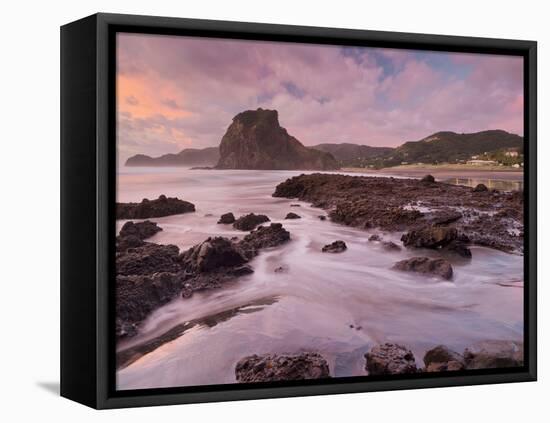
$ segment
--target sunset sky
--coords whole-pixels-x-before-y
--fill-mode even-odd
[[[329,142],[348,142],[378,146],[396,146],[410,140],[418,140],[438,131],[473,132],[488,129],[503,129],[523,136],[523,65],[519,57],[298,44],[133,34],[119,34],[117,41],[117,119],[119,160],[140,153],[154,156],[178,152],[184,148],[217,146],[235,114],[259,107],[278,110],[281,125],[305,145]]]

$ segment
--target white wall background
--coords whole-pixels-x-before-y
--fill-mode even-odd
[[[549,339],[543,331],[548,330],[550,302],[547,297],[548,270],[544,265],[550,258],[548,246],[539,242],[539,382],[531,383],[239,402],[96,412],[59,397],[54,392],[59,379],[59,334],[59,25],[99,11],[261,22],[537,40],[539,44],[539,209],[539,240],[549,239],[550,229],[545,218],[550,211],[545,183],[550,183],[549,124],[550,33],[545,2],[533,0],[497,1],[462,0],[453,2],[419,0],[355,1],[340,0],[335,2],[284,0],[260,1],[233,0],[229,1],[107,0],[61,2],[20,0],[2,3],[0,101],[1,115],[0,150],[1,194],[0,295],[0,388],[1,394],[0,419],[7,422],[36,419],[85,422],[100,419],[107,421],[185,421],[294,422],[402,421],[441,422],[496,421],[500,422],[541,421],[548,415]]]

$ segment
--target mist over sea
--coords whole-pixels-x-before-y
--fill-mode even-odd
[[[121,343],[119,349],[141,344],[166,332],[178,324],[199,319],[202,323],[117,372],[118,389],[131,389],[233,383],[235,363],[245,355],[269,353],[295,353],[303,350],[319,352],[328,360],[332,376],[364,375],[364,353],[376,343],[390,341],[408,345],[419,361],[427,349],[442,343],[459,352],[474,342],[490,339],[523,340],[523,257],[473,245],[471,261],[450,254],[447,258],[454,268],[454,279],[450,281],[389,270],[396,261],[419,255],[418,251],[386,252],[379,243],[368,242],[369,235],[376,233],[399,244],[400,233],[383,233],[376,230],[367,231],[319,220],[326,212],[299,201],[272,197],[276,185],[293,176],[311,172],[291,171],[216,170],[192,170],[181,168],[121,168],[118,175],[117,202],[133,202],[156,198],[161,194],[189,201],[196,205],[196,212],[153,219],[163,230],[146,241],[164,244],[175,244],[183,251],[211,236],[242,237],[247,233],[216,223],[222,213],[233,212],[236,217],[250,212],[265,214],[274,222],[281,222],[291,235],[291,242],[273,249],[264,250],[250,263],[255,272],[219,289],[196,293],[189,299],[178,298],[153,312],[145,322],[137,336]],[[321,247],[336,240],[343,240],[349,249],[341,254],[322,254]],[[300,215],[301,219],[283,220],[290,211]],[[421,255],[440,257],[442,253],[423,250]],[[117,221],[117,230],[126,222]]]

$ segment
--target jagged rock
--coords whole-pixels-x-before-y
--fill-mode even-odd
[[[291,212],[286,215],[285,219],[299,219],[302,217],[297,214],[292,212]]]
[[[116,239],[116,252],[123,252],[131,248],[136,248],[145,245],[145,242],[137,236],[133,235],[123,237],[117,236]]]
[[[421,182],[428,183],[433,183],[435,182],[435,178],[432,175],[428,174],[421,179]]]
[[[141,240],[151,237],[162,230],[157,224],[157,223],[146,220],[147,221],[139,222],[135,223],[131,221],[126,222],[122,227],[119,233],[119,237],[135,236]]]
[[[135,248],[128,248],[126,251],[117,253],[116,260],[116,271],[117,275],[150,275],[157,272],[167,272],[176,273],[181,270],[181,264],[179,258],[179,248],[174,245],[163,245],[151,243],[144,243],[143,245]]]
[[[164,195],[160,195],[158,199],[154,200],[143,199],[141,203],[116,203],[116,219],[144,219],[167,216],[195,211],[195,207],[192,203],[175,198],[168,198]]]
[[[296,169],[317,169],[322,170],[339,169],[338,163],[331,154],[303,146],[299,141],[288,133],[279,123],[277,110],[267,110],[259,109],[245,111],[236,115],[223,137],[220,144],[220,158],[216,167],[222,169],[277,169],[281,170]]]
[[[229,213],[222,214],[220,218],[217,223],[220,224],[233,224],[235,221],[236,220],[233,214],[234,213],[229,212]]]
[[[455,211],[450,210],[446,211],[440,211],[430,216],[430,220],[433,225],[447,225],[453,223],[462,218],[462,213]]]
[[[211,237],[203,242],[192,247],[181,255],[181,260],[183,268],[190,272],[210,272],[225,268],[240,266],[248,261],[243,251],[239,248],[237,244],[232,242],[226,238],[220,237]]]
[[[173,299],[180,292],[182,284],[181,279],[175,275],[170,273],[163,272],[150,275],[135,275],[129,276],[117,275],[116,282],[116,332],[117,338],[122,338],[134,336],[137,332],[138,325],[147,317],[150,312]]]
[[[233,228],[244,231],[248,231],[253,230],[257,226],[263,223],[270,221],[270,219],[265,215],[258,215],[252,213],[239,217],[233,224]]]
[[[251,258],[258,254],[259,249],[274,247],[290,241],[290,233],[283,227],[281,223],[271,223],[270,226],[261,226],[244,237],[240,243],[239,241],[239,246],[245,253],[247,257]]]
[[[425,248],[436,249],[447,245],[458,238],[458,234],[456,228],[452,228],[440,226],[427,226],[420,229],[410,231],[402,236],[401,240],[406,247]]]
[[[446,280],[452,279],[453,271],[451,264],[446,259],[431,259],[427,257],[414,257],[412,258],[403,260],[394,264],[393,269],[432,275],[441,277]]]
[[[483,184],[479,183],[481,184],[476,185],[476,187],[474,187],[472,191],[475,192],[487,192],[488,190],[487,186]]]
[[[466,349],[463,354],[465,363],[467,369],[481,369],[494,368],[521,367],[524,363],[524,353],[523,342],[496,340],[492,341],[486,341],[478,343]]]
[[[339,253],[343,252],[347,250],[347,246],[344,241],[338,240],[330,244],[326,245],[322,248],[322,252],[333,253]]]
[[[381,241],[381,237],[377,234],[375,234],[371,235],[368,239],[368,241],[372,242],[376,242]]]
[[[282,381],[293,380],[315,379],[330,378],[328,362],[318,353],[307,352],[297,355],[280,355],[276,354],[256,355],[245,357],[237,362],[235,369],[236,380],[241,383]]]
[[[453,371],[464,369],[464,358],[459,354],[449,349],[443,345],[438,345],[425,353],[424,358],[425,370],[428,372]]]
[[[369,375],[379,375],[400,374],[417,373],[417,368],[413,353],[405,347],[397,344],[389,343],[385,343],[374,346],[370,351],[365,354],[366,364],[365,368]]]

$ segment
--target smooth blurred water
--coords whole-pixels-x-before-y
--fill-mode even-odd
[[[265,250],[250,263],[256,272],[220,289],[196,293],[189,299],[177,299],[154,312],[143,325],[140,335],[118,346],[121,350],[159,336],[178,324],[234,309],[239,310],[222,319],[193,327],[182,336],[158,348],[117,373],[118,389],[128,389],[234,383],[234,364],[245,355],[279,352],[293,353],[303,350],[318,351],[327,359],[333,376],[365,375],[363,354],[375,343],[387,341],[403,343],[411,348],[420,364],[425,351],[440,343],[460,351],[475,341],[490,339],[523,340],[523,257],[480,247],[472,247],[473,258],[469,261],[453,256],[446,257],[453,263],[455,275],[452,282],[389,270],[396,261],[416,255],[441,256],[437,251],[414,251],[386,252],[379,243],[367,242],[368,235],[380,232],[357,230],[317,219],[325,212],[298,201],[270,197],[277,184],[301,172],[273,171],[159,169],[131,168],[118,176],[118,201],[125,202],[156,198],[161,194],[188,200],[196,205],[197,212],[155,219],[163,229],[149,241],[165,244],[172,243],[184,250],[210,236],[243,237],[246,233],[216,223],[222,213],[232,212],[237,216],[250,212],[266,214],[275,222],[281,222],[291,234],[291,243],[269,250]],[[345,240],[349,250],[341,254],[320,253],[322,246],[338,239]],[[399,243],[400,233],[381,233],[384,239]],[[283,220],[289,211],[302,215],[302,220]],[[302,207],[290,207],[298,202]],[[281,266],[284,272],[274,272]]]

